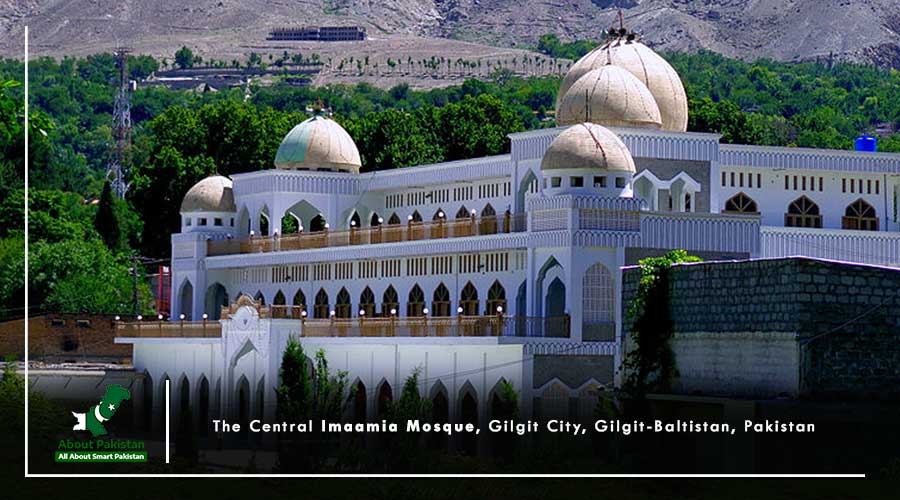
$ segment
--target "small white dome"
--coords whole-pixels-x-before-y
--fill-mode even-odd
[[[186,193],[181,206],[181,212],[235,212],[236,208],[234,200],[233,183],[229,178],[219,175],[214,175],[201,180]]]
[[[583,76],[590,71],[608,65],[613,65],[625,69],[646,85],[656,101],[660,114],[663,130],[683,132],[687,130],[688,114],[688,102],[681,79],[672,66],[650,48],[636,40],[620,37],[608,41],[593,50],[572,65],[561,85],[557,98],[557,111],[568,90]]]
[[[278,149],[274,163],[277,168],[284,169],[292,169],[315,170],[321,169],[336,170],[358,173],[361,163],[359,152],[353,140],[343,127],[333,120],[324,116],[318,115],[312,117],[297,125],[285,136]]]
[[[564,131],[551,142],[542,159],[541,166],[541,171],[564,169],[593,169],[599,171],[610,171],[634,173],[636,169],[631,154],[625,145],[613,132],[602,126],[591,123],[581,123],[572,126]]]
[[[556,119],[558,125],[571,125],[584,122],[594,123],[610,127],[636,127],[657,128],[661,126],[660,111],[654,98],[645,85],[629,72],[616,66],[606,65],[586,73],[571,86],[559,104]]]

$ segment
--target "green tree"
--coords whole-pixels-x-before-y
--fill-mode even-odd
[[[116,212],[115,199],[112,193],[110,182],[108,180],[105,184],[99,201],[98,208],[94,221],[94,226],[108,248],[115,251],[119,250],[122,243],[118,217]]]
[[[294,337],[289,337],[283,354],[280,375],[281,383],[276,389],[277,406],[276,414],[279,421],[298,422],[310,419],[338,422],[345,413],[349,400],[347,396],[347,373],[343,371],[331,374],[324,351],[316,352],[314,368],[308,360],[301,345]],[[311,432],[280,435],[278,446],[278,468],[283,471],[295,471],[311,472],[321,469],[338,444],[334,436],[315,429]]]
[[[176,52],[174,62],[180,69],[185,69],[193,67],[195,62],[195,55],[190,49],[184,46]]]
[[[397,424],[403,429],[408,421],[413,420],[428,421],[431,413],[431,402],[421,397],[419,390],[421,368],[416,368],[405,380],[400,397],[397,401],[388,403],[386,411],[387,420]],[[384,458],[383,464],[388,472],[408,472],[412,470],[418,470],[422,467],[427,466],[427,460],[423,460],[421,442],[422,436],[416,434],[404,432],[387,442],[387,454]]]

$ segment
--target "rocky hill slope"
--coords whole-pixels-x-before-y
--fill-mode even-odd
[[[182,2],[167,0],[0,0],[0,55],[21,56],[21,33],[25,24],[30,26],[35,53],[52,55],[93,53],[123,43],[153,54],[169,54],[183,43],[224,58],[262,45],[269,28],[279,25],[324,24],[358,24],[366,27],[373,38],[385,39],[419,37],[451,39],[505,47],[533,45],[543,33],[557,33],[563,39],[596,38],[603,28],[615,23],[617,9],[622,9],[627,25],[645,33],[645,40],[659,49],[680,50],[710,49],[728,56],[747,58],[769,57],[784,60],[804,60],[827,56],[900,67],[900,0],[887,0],[193,0]]]

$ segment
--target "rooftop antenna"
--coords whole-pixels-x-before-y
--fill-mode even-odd
[[[123,199],[129,186],[126,178],[129,168],[129,160],[128,156],[132,137],[132,123],[130,111],[130,84],[127,61],[131,48],[121,47],[118,44],[114,54],[118,71],[118,88],[115,99],[113,114],[112,135],[113,141],[111,153],[107,168],[107,179],[111,179],[111,188],[119,199]]]

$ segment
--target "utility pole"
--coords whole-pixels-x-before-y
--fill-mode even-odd
[[[113,145],[107,169],[107,177],[111,182],[111,186],[113,191],[119,199],[123,199],[128,188],[128,183],[126,179],[129,164],[128,151],[131,145],[132,124],[130,110],[130,83],[127,64],[127,59],[131,49],[119,47],[115,52],[116,64],[118,71],[118,88],[114,104],[112,131]]]
[[[132,297],[132,314],[137,317],[138,311],[138,259],[136,255],[132,255],[132,262],[133,266],[132,271],[133,280]]]

